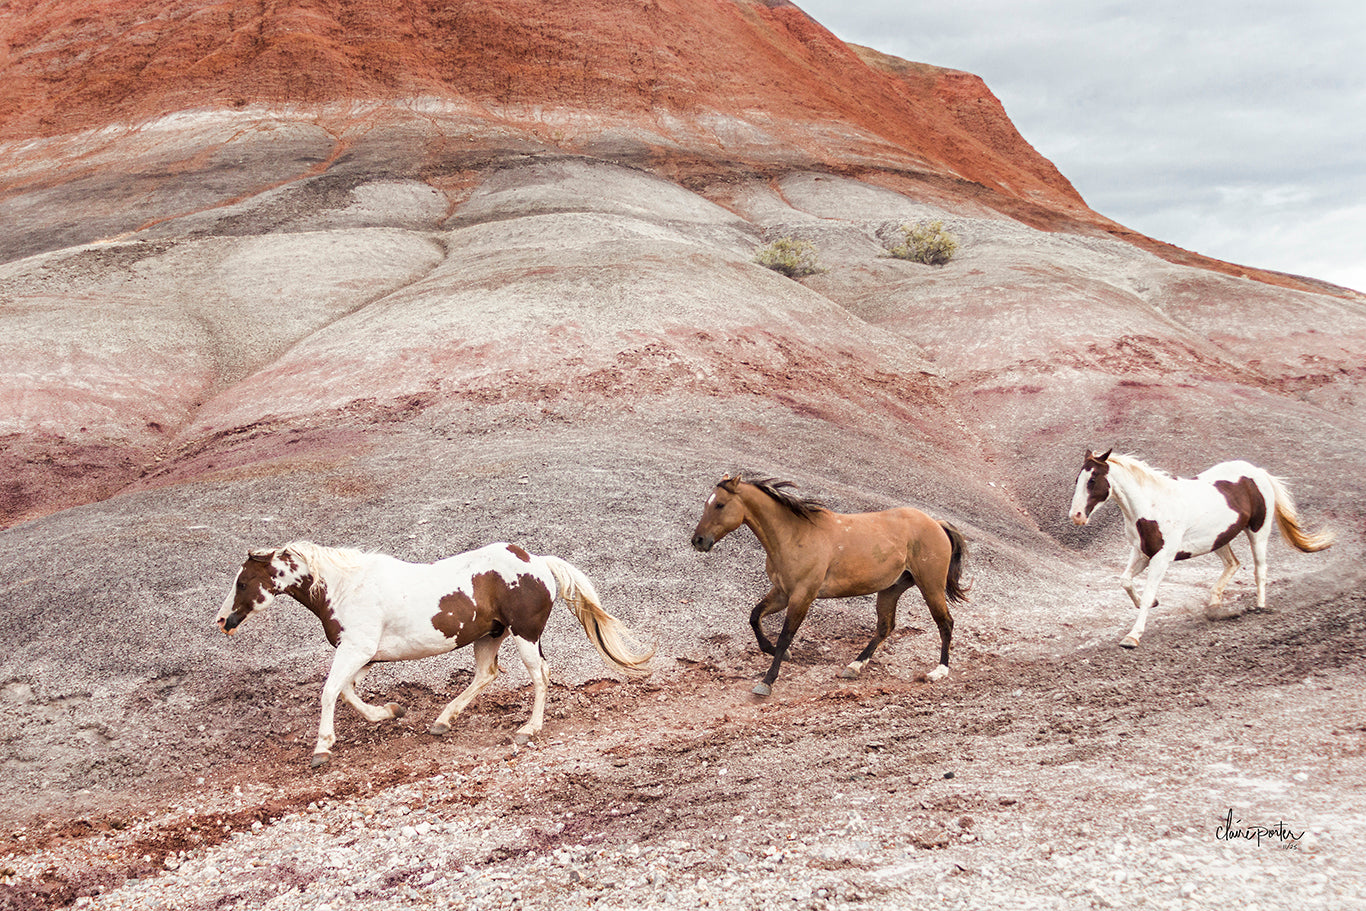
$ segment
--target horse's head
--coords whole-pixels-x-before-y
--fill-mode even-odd
[[[1085,454],[1083,466],[1078,476],[1070,509],[1070,516],[1074,525],[1086,525],[1093,511],[1110,496],[1110,484],[1107,476],[1110,468],[1107,461],[1113,450],[1108,450],[1102,454],[1094,454],[1088,449]]]
[[[694,548],[703,553],[710,551],[716,542],[742,524],[746,515],[746,508],[738,493],[739,478],[727,476],[718,483],[704,506],[703,514],[694,531],[691,541]]]
[[[226,598],[216,618],[216,625],[229,636],[251,613],[267,608],[276,596],[299,584],[306,577],[306,568],[299,557],[287,547],[277,550],[259,550],[250,552],[238,574],[233,589]]]

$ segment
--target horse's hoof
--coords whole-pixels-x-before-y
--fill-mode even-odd
[[[840,672],[839,677],[846,679],[857,679],[860,672],[852,667],[846,667]]]
[[[330,752],[320,752],[312,755],[310,767],[316,769],[328,763],[331,758]]]
[[[393,702],[385,704],[385,708],[389,710],[392,718],[402,718],[406,713],[406,708],[402,705]]]
[[[759,683],[752,688],[752,693],[757,696],[766,697],[771,695],[772,691],[771,687],[767,684],[763,683]]]
[[[450,726],[442,723],[433,723],[428,729],[427,733],[436,736],[442,736],[446,734],[450,731]]]
[[[1131,636],[1125,636],[1119,644],[1122,648],[1129,649],[1136,649],[1139,645],[1139,640]]]
[[[930,672],[926,675],[927,679],[932,682],[943,679],[949,675],[949,668],[944,665],[939,665],[936,669]]]
[[[521,732],[517,732],[513,737],[514,744],[518,746],[525,746],[531,740],[531,735]]]

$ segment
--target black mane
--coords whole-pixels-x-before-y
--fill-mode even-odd
[[[788,489],[796,486],[793,482],[771,478],[762,478],[758,479],[744,479],[745,483],[751,484],[797,516],[808,521],[812,520],[820,513],[830,511],[826,505],[814,499],[800,497]]]

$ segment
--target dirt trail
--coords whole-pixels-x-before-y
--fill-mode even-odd
[[[161,788],[97,796],[98,813],[50,813],[30,826],[2,833],[8,867],[41,862],[49,871],[43,882],[0,886],[0,908],[57,907],[136,877],[155,877],[171,864],[248,829],[324,803],[360,799],[442,774],[464,784],[430,794],[425,809],[442,817],[487,816],[506,821],[517,833],[473,864],[517,864],[517,856],[587,845],[660,845],[680,837],[762,851],[857,818],[863,844],[905,850],[990,849],[972,833],[994,832],[993,845],[1045,836],[1052,850],[1098,841],[1178,835],[1213,844],[1218,813],[1247,797],[1247,789],[1220,783],[1220,775],[1298,774],[1302,793],[1276,792],[1285,819],[1349,808],[1366,765],[1366,699],[1361,688],[1366,595],[1339,594],[1320,600],[1303,591],[1303,603],[1217,622],[1165,617],[1136,653],[1105,645],[1015,661],[962,648],[948,681],[931,685],[904,668],[932,633],[905,632],[858,681],[838,680],[839,655],[857,650],[858,641],[799,642],[772,699],[759,701],[747,691],[764,664],[750,643],[717,643],[717,663],[684,663],[641,684],[604,680],[552,691],[547,728],[539,744],[517,751],[508,738],[529,706],[529,693],[496,689],[479,700],[448,738],[437,740],[422,732],[446,696],[413,687],[398,695],[411,709],[404,720],[373,728],[348,711],[339,713],[340,748],[332,765],[318,774],[306,768],[314,706],[302,687],[271,682],[241,696],[238,713],[213,710],[202,716],[230,721],[209,738],[217,753],[198,777]],[[1316,833],[1321,853],[1354,833],[1327,830]],[[861,864],[843,859],[831,866],[857,875]],[[1134,799],[1159,794],[1157,810]]]

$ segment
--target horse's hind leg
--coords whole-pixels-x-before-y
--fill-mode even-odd
[[[1240,564],[1230,545],[1226,545],[1215,551],[1223,562],[1223,571],[1213,587],[1209,604],[1210,608],[1218,607],[1222,602],[1224,591],[1229,581],[1238,569]]]
[[[503,638],[503,634],[496,637],[486,636],[474,642],[473,646],[475,662],[474,678],[464,691],[449,703],[428,729],[429,734],[440,736],[449,732],[451,720],[460,712],[490,683],[499,675],[497,653]]]
[[[915,583],[910,573],[903,573],[902,577],[892,586],[878,593],[876,602],[877,622],[875,634],[858,658],[849,664],[839,675],[844,678],[856,678],[871,659],[876,650],[895,628],[897,608],[899,597]]]
[[[954,621],[947,604],[947,595],[944,589],[928,589],[921,583],[920,589],[932,616],[936,623],[941,638],[941,652],[938,666],[926,676],[931,681],[937,681],[947,676],[949,672],[950,647],[954,625]]]
[[[397,703],[390,702],[382,706],[378,706],[364,702],[357,692],[356,687],[372,665],[367,663],[345,685],[341,692],[341,696],[366,719],[372,722],[379,722],[393,718],[402,717],[406,711],[405,707]]]
[[[539,644],[514,635],[513,640],[532,680],[534,692],[533,710],[529,721],[514,734],[514,742],[523,746],[542,729],[548,692],[549,676],[548,664],[541,653]]]
[[[1251,544],[1254,566],[1254,573],[1257,589],[1257,607],[1260,611],[1266,607],[1267,553],[1271,526],[1268,522],[1257,532],[1248,531],[1247,535]]]

